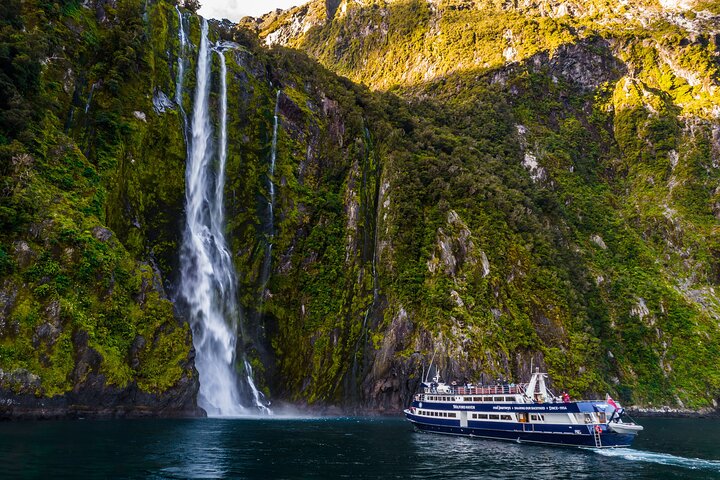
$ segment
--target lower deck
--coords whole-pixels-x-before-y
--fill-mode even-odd
[[[542,425],[526,424],[515,422],[496,422],[470,421],[461,426],[459,420],[450,418],[432,418],[417,416],[406,410],[406,417],[421,431],[436,433],[513,441],[521,443],[532,443],[556,445],[601,448],[629,447],[634,439],[634,435],[619,434],[609,431],[605,425],[598,432],[593,425],[583,425],[576,429],[572,426],[547,424]]]

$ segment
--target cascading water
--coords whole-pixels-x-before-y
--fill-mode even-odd
[[[265,291],[270,276],[272,260],[272,250],[275,232],[274,227],[275,192],[274,177],[276,164],[279,120],[279,104],[282,91],[278,90],[276,96],[276,102],[274,110],[274,115],[273,134],[271,146],[271,152],[270,165],[268,177],[268,185],[269,197],[267,212],[268,212],[267,229],[267,241],[260,281],[261,287],[261,294],[264,299]]]
[[[97,86],[97,82],[96,82],[92,84],[85,107],[84,112],[86,114],[89,112],[91,105],[94,91]]]
[[[373,173],[375,177],[375,192],[372,201],[367,195],[369,179],[368,175],[371,163],[372,141],[369,130],[366,126],[364,130],[365,138],[365,157],[363,165],[362,189],[363,193],[362,197],[365,204],[365,226],[372,226],[372,245],[371,270],[373,282],[373,298],[364,315],[360,335],[355,343],[352,366],[348,377],[346,386],[347,398],[353,401],[357,401],[357,384],[360,371],[359,358],[362,358],[362,351],[368,343],[368,321],[379,298],[377,266],[377,255],[378,245],[377,222],[379,203],[379,180],[377,166]],[[364,237],[369,234],[366,227],[363,232]],[[369,209],[368,204],[374,205],[374,210]],[[367,240],[362,243],[367,246]]]
[[[211,60],[207,21],[203,19],[197,63],[196,86],[190,131],[186,175],[186,225],[181,253],[181,294],[187,305],[196,353],[195,363],[200,376],[199,405],[213,416],[239,415],[250,413],[242,407],[241,382],[235,370],[236,360],[239,311],[237,301],[236,276],[224,235],[223,197],[227,143],[227,92],[225,58],[220,51],[221,74],[219,147],[215,166],[214,138],[209,111]],[[262,401],[262,397],[255,387],[249,363],[243,354],[241,359],[245,367],[246,375],[244,380],[252,395],[252,400],[257,408],[251,411],[267,410]],[[179,75],[176,95],[182,99],[182,80]],[[212,175],[213,165],[216,169],[216,175]],[[183,30],[182,16],[179,23]]]
[[[175,7],[178,17],[179,26],[178,31],[178,36],[180,45],[180,49],[178,53],[177,66],[177,73],[175,97],[175,101],[178,106],[183,122],[183,133],[186,144],[189,147],[187,128],[187,115],[185,111],[183,102],[184,84],[184,80],[185,58],[187,46],[187,36],[185,32],[183,16],[177,4]]]
[[[221,231],[224,224],[224,197],[225,171],[227,156],[227,69],[225,56],[223,50],[219,49],[216,52],[220,60],[220,84],[221,88],[220,97],[220,130],[218,156],[217,177],[215,187],[215,196],[214,209],[212,217],[216,230]]]

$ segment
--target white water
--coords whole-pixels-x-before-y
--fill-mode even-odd
[[[210,416],[239,416],[265,409],[261,396],[254,385],[247,360],[242,358],[247,374],[245,379],[253,396],[254,408],[250,412],[243,407],[239,380],[236,370],[239,309],[237,303],[236,276],[224,234],[223,194],[227,153],[227,92],[225,57],[220,52],[221,74],[219,147],[217,151],[217,164],[213,165],[215,158],[214,138],[209,111],[211,60],[207,21],[203,20],[197,64],[196,86],[190,131],[190,143],[186,169],[186,224],[181,255],[181,293],[187,304],[196,352],[195,364],[200,378],[199,404]],[[182,96],[181,80],[178,79],[178,90]],[[218,174],[212,176],[214,165]]]
[[[272,231],[273,219],[273,213],[275,202],[275,197],[274,176],[277,152],[277,142],[279,119],[279,103],[281,92],[281,90],[278,90],[276,96],[276,102],[274,112],[274,120],[271,156],[271,161],[269,177],[270,207],[271,216],[270,218],[271,226]]]
[[[220,81],[221,85],[220,100],[220,128],[218,157],[217,176],[215,187],[215,198],[213,216],[213,221],[217,226],[217,230],[222,230],[224,223],[224,196],[225,174],[227,155],[227,70],[225,56],[222,50],[216,50],[220,60]]]
[[[182,13],[177,5],[175,7],[178,17],[179,26],[178,31],[178,36],[180,44],[180,49],[178,53],[177,63],[178,67],[176,83],[175,101],[179,109],[183,124],[183,135],[189,152],[188,124],[187,117],[183,102],[184,96],[184,80],[185,58],[187,47],[187,35],[185,31]]]
[[[595,449],[594,451],[599,454],[607,457],[620,458],[631,461],[639,461],[664,465],[681,467],[696,470],[708,470],[720,473],[720,461],[695,458],[689,458],[676,456],[669,454],[649,452],[631,449],[622,448],[618,449]]]
[[[180,48],[177,61],[178,67],[175,96],[176,102],[184,116],[183,98],[184,80],[184,59],[187,41],[187,37],[184,29],[183,18],[178,6],[176,5],[175,7],[178,17],[179,24],[178,33]]]
[[[265,290],[270,277],[272,260],[272,251],[274,239],[274,221],[275,191],[274,178],[277,155],[278,132],[279,122],[279,103],[282,90],[278,90],[276,96],[276,102],[274,112],[273,137],[272,136],[271,150],[270,167],[268,177],[268,189],[270,198],[268,202],[268,234],[266,250],[260,280],[262,297],[261,304],[265,297]]]
[[[92,84],[87,101],[85,106],[84,113],[87,114],[90,108],[93,96],[94,91],[97,85],[97,82]]]

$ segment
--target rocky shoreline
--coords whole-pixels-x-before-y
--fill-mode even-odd
[[[115,396],[105,395],[98,403],[92,404],[81,395],[72,394],[51,398],[41,398],[26,394],[19,395],[0,388],[0,421],[31,420],[88,419],[183,418],[202,418],[207,416],[204,410],[196,405],[195,401],[188,403],[173,401],[142,392],[129,390]],[[402,409],[376,409],[357,407],[351,408],[334,405],[317,405],[297,404],[281,401],[271,406],[275,416],[300,417],[402,417]],[[720,410],[711,408],[695,410],[665,406],[660,407],[627,407],[626,412],[631,416],[641,418],[720,418]]]
[[[142,392],[131,388],[114,396],[107,394],[98,399],[98,403],[92,403],[82,395],[70,393],[65,395],[50,398],[36,397],[31,394],[16,394],[0,388],[0,421],[15,420],[34,420],[130,418],[191,418],[206,417],[205,412],[195,404],[194,400],[188,403],[179,403],[175,400]]]

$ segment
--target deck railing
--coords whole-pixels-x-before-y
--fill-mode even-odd
[[[455,386],[450,386],[444,385],[441,389],[433,388],[427,388],[425,393],[428,394],[451,395],[483,395],[516,394],[522,394],[525,390],[524,385],[507,385],[467,387]]]

